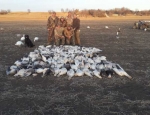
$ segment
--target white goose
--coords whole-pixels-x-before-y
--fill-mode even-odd
[[[21,41],[17,41],[15,45],[18,46],[23,46],[25,44]]]
[[[22,41],[26,40],[25,39],[25,34],[23,34],[23,36],[19,39]]]
[[[118,64],[117,63],[115,68],[113,68],[114,72],[120,76],[125,76],[129,78],[129,79],[133,78],[125,72],[123,68],[120,68],[122,67]]]
[[[88,30],[90,27],[91,26],[87,26]]]
[[[93,75],[101,79],[103,78],[100,76],[100,72],[96,70],[94,70],[93,73]]]
[[[67,69],[65,68],[61,68],[60,71],[57,76],[58,77],[67,73]]]
[[[69,69],[71,70],[67,71],[67,72],[68,77],[69,75],[68,80],[72,80],[71,79],[75,74],[75,73],[73,69]]]
[[[84,75],[84,72],[79,69],[78,68],[75,74],[75,76],[79,76],[79,77]]]
[[[34,39],[34,43],[35,42],[39,40],[39,37],[35,37]]]

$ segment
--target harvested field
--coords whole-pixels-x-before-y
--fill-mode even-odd
[[[95,77],[91,78],[87,77],[75,77],[70,81],[67,80],[67,76],[63,76],[58,78],[51,75],[44,78],[39,77],[16,78],[12,76],[7,76],[5,72],[6,68],[14,63],[18,59],[22,58],[24,54],[28,53],[32,51],[40,45],[46,44],[46,40],[48,35],[46,28],[46,21],[42,20],[36,21],[8,21],[0,22],[0,28],[4,28],[0,32],[0,102],[0,109],[1,115],[149,115],[150,111],[150,42],[150,31],[145,31],[134,29],[132,29],[132,26],[135,21],[134,19],[130,20],[126,19],[122,20],[110,20],[81,20],[81,42],[83,46],[89,46],[99,48],[102,50],[101,54],[107,57],[107,60],[118,63],[122,66],[127,73],[133,77],[131,80],[125,77],[120,77],[116,75],[110,79],[106,77],[99,79]],[[35,43],[36,47],[32,48],[18,47],[14,45],[21,38],[16,36],[16,34],[28,34],[33,42],[34,37],[38,36],[41,40]],[[118,39],[116,39],[116,32],[119,27],[121,28],[121,32]],[[105,26],[110,27],[106,30]],[[87,29],[87,26],[90,26],[90,29]]]

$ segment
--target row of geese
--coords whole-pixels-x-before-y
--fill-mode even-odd
[[[66,45],[57,46],[53,45],[43,46],[45,45],[40,45],[39,47],[34,50],[34,51],[29,53],[24,56],[19,60],[18,60],[11,66],[7,68],[6,73],[7,75],[11,75],[23,77],[32,76],[37,76],[38,74],[43,75],[40,77],[48,76],[46,75],[52,74],[55,76],[59,77],[64,75],[68,75],[68,80],[75,76],[79,76],[97,77],[101,79],[102,77],[106,76],[109,78],[111,78],[113,74],[116,74],[120,76],[125,76],[131,79],[132,77],[126,73],[122,67],[119,64],[110,62],[111,61],[107,61],[105,56],[100,56],[101,51],[100,49],[93,47],[74,46]]]

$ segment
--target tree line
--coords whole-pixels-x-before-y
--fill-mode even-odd
[[[135,11],[128,8],[123,7],[121,8],[116,8],[108,10],[96,9],[98,10],[94,9],[86,9],[78,11],[80,10],[78,9],[73,9],[71,10],[67,8],[68,9],[61,9],[61,12],[66,12],[70,11],[72,12],[76,12],[82,17],[92,16],[93,17],[103,17],[116,15],[121,16],[133,15],[142,16],[150,16],[150,10],[145,10],[139,11],[138,9],[136,10]]]
[[[81,10],[77,9],[70,9],[66,8],[66,9],[61,8],[61,12],[69,12],[69,11],[74,13],[78,13],[81,17],[85,17],[89,16],[96,17],[103,17],[116,15],[119,16],[133,15],[142,16],[150,16],[150,10],[143,10],[139,11],[138,9],[136,10],[132,10],[128,8],[123,7],[121,8],[116,8],[108,10],[96,9],[98,10],[94,9],[85,9]],[[9,9],[7,10],[1,10],[0,13],[1,15],[10,13],[12,11]],[[29,13],[32,11],[29,9],[27,9],[27,12]],[[48,13],[50,13],[54,10],[48,10]]]

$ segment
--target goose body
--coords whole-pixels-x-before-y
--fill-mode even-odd
[[[39,40],[39,37],[35,37],[34,39],[34,43],[35,42]]]
[[[68,72],[67,70],[68,80],[72,80],[71,79],[75,74],[74,70],[72,69],[71,68]]]
[[[21,41],[17,41],[15,45],[18,46],[23,46],[25,44]]]
[[[17,69],[9,67],[8,67],[6,71],[6,74],[9,75],[13,75],[17,73]]]
[[[23,35],[20,39],[21,41],[25,41],[25,35]]]
[[[91,26],[87,26],[88,30],[90,27]]]
[[[109,27],[107,26],[104,27],[107,29],[109,29]]]
[[[79,77],[84,75],[84,72],[79,69],[78,68],[75,74],[75,76],[79,76]]]
[[[96,70],[94,70],[93,73],[93,75],[101,79],[103,77],[100,76],[100,72]]]
[[[60,68],[60,71],[57,76],[58,76],[58,77],[63,75],[67,73],[67,69],[66,68],[62,68],[61,70]]]

